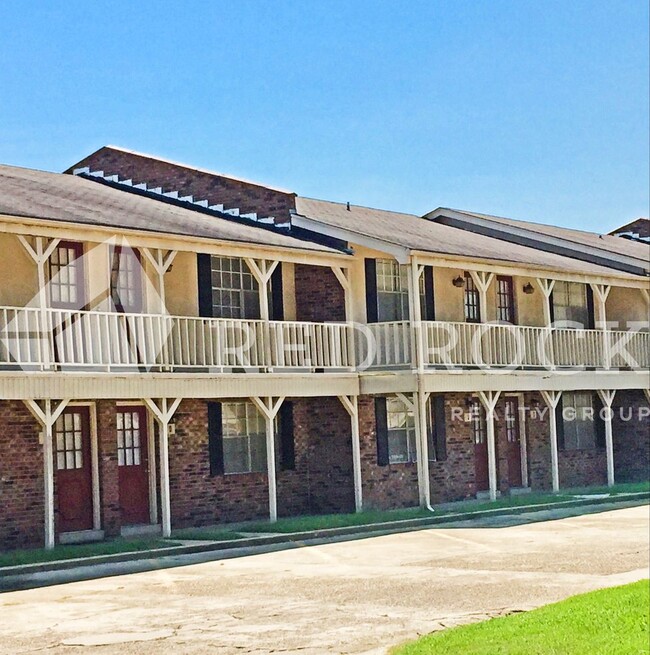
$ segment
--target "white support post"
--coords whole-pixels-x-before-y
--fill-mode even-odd
[[[648,309],[650,309],[650,291],[647,289],[640,289],[641,292]]]
[[[50,349],[49,335],[51,334],[48,315],[47,311],[49,302],[46,269],[47,263],[51,255],[60,242],[60,239],[56,238],[46,242],[45,238],[39,236],[34,238],[34,245],[31,244],[26,237],[22,235],[18,235],[18,239],[37,266],[38,284],[38,295],[41,323],[41,335],[43,359],[43,367],[48,370],[51,366],[53,358],[53,354]]]
[[[143,401],[151,411],[159,426],[159,454],[161,510],[162,518],[162,537],[171,537],[171,512],[169,466],[169,424],[182,399],[178,398],[174,399],[162,398],[159,405],[154,399],[144,397]]]
[[[275,430],[274,421],[285,397],[280,397],[275,400],[271,397],[259,398],[261,397],[251,397],[251,399],[265,419],[266,433],[267,471],[268,475],[269,497],[269,519],[272,523],[277,521],[277,494],[275,450]]]
[[[166,252],[160,249],[153,250],[148,248],[143,248],[142,251],[146,258],[152,266],[157,274],[158,278],[158,292],[161,306],[158,308],[161,314],[166,311],[166,299],[164,275],[168,272],[178,252],[171,250]]]
[[[65,399],[53,408],[51,399],[43,400],[43,407],[35,400],[23,400],[23,402],[42,427],[44,432],[43,439],[44,492],[44,547],[51,550],[55,544],[54,497],[54,468],[53,445],[54,428],[56,421],[69,403],[71,399]]]
[[[596,317],[596,328],[602,330],[603,354],[603,365],[605,369],[611,369],[611,359],[610,344],[607,324],[606,305],[606,301],[611,290],[611,285],[590,283],[596,301],[595,305]]]
[[[497,391],[480,391],[479,394],[480,399],[486,411],[487,435],[488,463],[489,491],[491,501],[496,500],[497,492],[497,476],[496,453],[495,426],[495,409],[501,392]]]
[[[612,424],[613,413],[612,408],[612,404],[617,390],[598,390],[598,394],[606,410],[606,414],[604,418],[605,428],[606,455],[607,461],[607,479],[609,488],[615,484],[614,466],[613,441]]]
[[[536,281],[544,298],[544,308],[543,306],[545,326],[550,327],[552,322],[551,299],[553,289],[555,285],[555,280],[543,278],[536,278]]]
[[[426,405],[426,401],[428,394],[424,397],[424,403],[420,402],[422,397],[419,392],[414,392],[412,399],[403,393],[396,393],[397,397],[401,400],[408,410],[413,413],[416,433],[416,461],[418,482],[419,500],[420,506],[428,509],[432,509],[430,505],[430,489],[427,434],[427,429],[426,418],[422,416],[422,404]]]
[[[260,299],[260,318],[264,321],[269,321],[269,301],[268,286],[272,275],[279,263],[278,261],[258,260],[251,258],[245,258],[245,261],[252,273],[258,283]]]
[[[488,322],[487,309],[487,294],[490,286],[495,277],[495,273],[489,273],[485,271],[470,271],[470,274],[479,292],[480,304],[480,320],[482,324]]]
[[[344,291],[345,305],[345,310],[346,322],[351,323],[353,319],[352,292],[349,268],[344,268],[337,266],[332,266],[330,267]]]
[[[358,411],[358,396],[339,396],[338,398],[350,416],[351,424],[352,448],[353,472],[355,500],[355,511],[358,513],[363,511],[362,485],[359,424]]]
[[[411,326],[414,346],[413,350],[415,357],[414,364],[420,374],[424,372],[424,341],[423,337],[422,324],[421,300],[419,290],[419,285],[420,279],[424,271],[424,266],[418,264],[416,259],[412,256],[409,271],[409,292],[410,296],[409,301],[409,315]]]
[[[553,492],[559,492],[559,473],[558,452],[557,423],[555,411],[561,399],[562,391],[541,391],[541,394],[548,408],[549,412],[550,443],[551,449],[551,458],[552,488]]]

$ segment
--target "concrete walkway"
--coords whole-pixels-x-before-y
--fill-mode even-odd
[[[279,652],[312,655],[327,653],[384,653],[388,646],[440,628],[530,608],[593,589],[630,582],[648,576],[650,520],[647,505],[544,522],[512,525],[512,521],[494,519],[484,527],[467,527],[462,523],[418,531],[300,548],[102,579],[0,594],[0,653],[76,653],[84,646],[93,646],[93,653],[217,653],[229,654]]]

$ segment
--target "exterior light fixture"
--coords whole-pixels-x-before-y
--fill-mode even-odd
[[[526,283],[523,287],[523,292],[528,295],[530,295],[534,293],[534,288],[532,284],[530,283]]]
[[[465,285],[465,281],[463,277],[462,276],[458,276],[452,280],[452,284],[456,287],[461,288]]]

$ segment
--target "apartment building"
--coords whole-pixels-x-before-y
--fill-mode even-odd
[[[456,499],[647,479],[650,444],[648,294],[648,244],[631,240],[440,208],[422,217],[304,198],[294,193],[108,146],[59,174],[0,166],[0,173],[0,359],[0,548],[26,547],[149,532],[268,517],[435,504]]]

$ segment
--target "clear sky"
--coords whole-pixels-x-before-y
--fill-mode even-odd
[[[103,144],[115,144],[279,186],[309,196],[416,213],[447,206],[604,232],[649,212],[649,81],[648,4],[646,0],[345,0],[284,0],[63,2],[3,0],[0,9],[0,162],[60,172]]]

